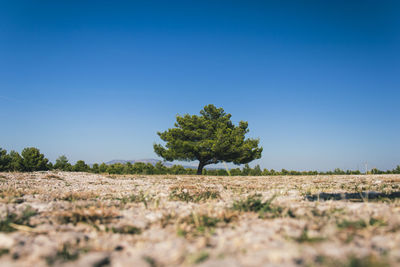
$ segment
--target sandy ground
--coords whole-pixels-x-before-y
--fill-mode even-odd
[[[163,175],[157,176],[119,176],[61,172],[37,172],[33,173],[0,173],[0,266],[187,266],[191,265],[204,266],[400,266],[400,175],[313,176],[233,177],[208,177]]]

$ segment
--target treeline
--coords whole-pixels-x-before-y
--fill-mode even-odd
[[[52,170],[99,173],[118,174],[144,174],[148,175],[157,174],[171,174],[180,175],[185,174],[192,175],[196,175],[196,169],[186,168],[180,165],[174,165],[170,167],[163,166],[162,162],[158,162],[154,165],[149,163],[137,162],[133,164],[129,163],[124,164],[118,163],[108,165],[104,163],[89,165],[82,160],[78,160],[73,166],[68,160],[66,156],[60,156],[53,165],[37,148],[29,147],[22,150],[21,154],[15,151],[8,152],[0,147],[0,171],[4,172],[8,171],[17,172],[45,171]],[[253,169],[246,163],[243,168],[234,168],[229,170],[229,174],[225,169],[203,169],[203,175],[222,176],[230,175],[235,176],[263,176],[286,175],[326,175],[363,174],[358,170],[346,170],[336,169],[332,171],[325,172],[311,171],[297,171],[281,169],[280,171],[264,169],[262,170],[258,164]],[[400,174],[400,164],[394,170],[382,171],[375,168],[367,172],[370,174]]]

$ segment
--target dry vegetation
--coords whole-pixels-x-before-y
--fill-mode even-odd
[[[203,177],[189,176],[106,176],[82,173],[37,172],[33,173],[0,173],[0,266],[169,266],[173,265],[238,266],[400,266],[400,175],[346,176]]]

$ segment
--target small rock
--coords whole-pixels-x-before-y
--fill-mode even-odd
[[[13,246],[15,242],[13,238],[5,234],[0,233],[0,248],[3,249],[9,249]]]
[[[92,252],[94,253],[89,253],[83,256],[76,262],[71,263],[71,265],[67,265],[67,266],[76,267],[87,267],[85,266],[101,267],[110,266],[111,261],[108,253],[100,252]]]

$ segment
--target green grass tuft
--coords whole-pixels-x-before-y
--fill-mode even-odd
[[[0,232],[12,232],[17,230],[10,225],[11,224],[24,225],[32,227],[29,222],[29,219],[37,214],[36,210],[33,209],[29,206],[27,206],[23,212],[19,215],[15,213],[9,213],[8,210],[5,216],[5,217],[0,220]]]
[[[141,233],[141,229],[134,226],[126,225],[125,226],[114,228],[116,227],[112,227],[111,229],[113,233],[126,234],[139,234]]]
[[[175,200],[187,202],[197,202],[206,201],[212,199],[216,199],[220,197],[219,192],[215,191],[208,190],[195,192],[191,192],[187,189],[179,188],[180,189],[176,189],[172,190],[169,196],[170,200]]]
[[[307,228],[304,228],[300,236],[297,238],[295,240],[300,243],[314,243],[324,241],[325,239],[321,237],[310,237],[308,234],[308,232]]]
[[[246,197],[248,198],[240,200],[234,202],[232,208],[234,210],[245,212],[257,212],[260,218],[273,218],[278,217],[283,215],[284,211],[282,207],[272,204],[273,200],[274,200],[275,196],[272,197],[265,201],[262,201],[262,195],[257,194]],[[294,217],[293,211],[287,210],[287,216]]]

